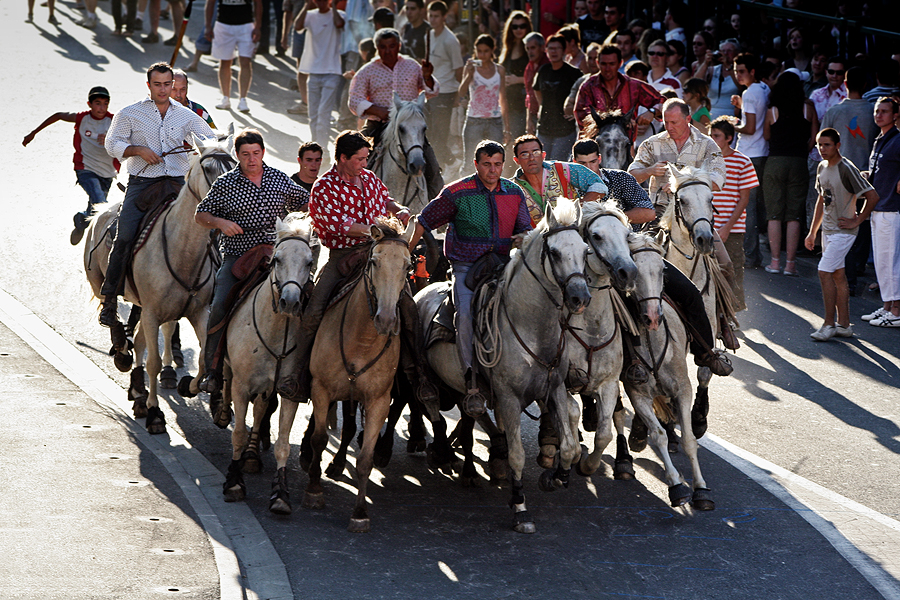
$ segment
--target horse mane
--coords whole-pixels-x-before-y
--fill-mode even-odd
[[[584,127],[581,136],[584,139],[594,139],[599,135],[601,127],[607,124],[618,123],[624,127],[628,127],[629,121],[620,109],[604,112],[597,114],[600,118],[600,122],[595,122],[592,114],[588,114],[583,121]]]
[[[582,222],[583,224],[600,215],[611,215],[615,217],[625,225],[631,228],[628,219],[623,211],[619,208],[616,200],[612,198],[608,198],[602,202],[588,202],[584,204],[582,208],[583,212]]]
[[[656,251],[663,255],[665,254],[663,247],[651,236],[645,233],[629,232],[627,239],[630,251],[633,253],[637,250],[644,249],[651,249]]]
[[[395,217],[387,217],[383,216],[377,218],[375,224],[381,231],[385,238],[399,238],[404,234],[405,229],[401,221]]]
[[[288,237],[299,236],[309,241],[311,236],[312,226],[311,218],[306,213],[294,212],[287,215],[285,219],[280,224],[276,221],[276,242]]]
[[[711,186],[712,183],[711,176],[705,168],[698,168],[687,166],[682,169],[674,169],[675,174],[669,173],[669,179],[670,187],[674,190],[678,188],[685,183],[692,181],[701,181]],[[675,204],[674,202],[669,202],[660,220],[659,224],[661,228],[670,230],[673,223]]]
[[[563,197],[555,198],[556,206],[554,209],[550,204],[554,199],[548,199],[548,211],[534,229],[526,234],[519,252],[514,255],[506,267],[504,273],[504,277],[508,279],[518,263],[522,261],[532,241],[540,237],[549,230],[549,226],[547,222],[547,215],[551,209],[560,226],[569,226],[578,225],[578,219],[577,200],[573,200]]]

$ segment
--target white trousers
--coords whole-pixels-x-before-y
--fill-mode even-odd
[[[883,302],[900,301],[900,212],[871,212],[872,239],[875,270],[881,296]]]

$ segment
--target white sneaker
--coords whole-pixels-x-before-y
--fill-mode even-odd
[[[216,105],[215,108],[223,110],[231,110],[231,105],[230,100],[227,96],[223,96],[221,102]]]
[[[878,327],[895,328],[900,328],[900,316],[896,316],[885,310],[885,314],[879,318],[869,322],[870,325]]]
[[[864,321],[870,322],[873,320],[880,318],[889,312],[883,308],[879,308],[873,312],[862,316],[861,319]]]
[[[94,16],[87,15],[75,23],[85,28],[92,29],[96,28],[98,21],[98,17]]]
[[[847,327],[839,326],[841,325],[836,325],[834,334],[836,337],[847,338],[853,338],[853,332],[852,325],[848,325]]]
[[[835,326],[823,325],[820,329],[809,335],[813,340],[821,342],[827,341],[836,334],[836,330]]]
[[[248,105],[247,98],[240,98],[237,109],[239,112],[243,112],[246,113],[250,111],[250,109]]]

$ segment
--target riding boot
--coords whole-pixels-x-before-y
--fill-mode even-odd
[[[440,193],[444,186],[444,182],[440,166],[432,146],[426,139],[426,142],[423,151],[425,162],[424,174],[429,198],[436,198]]]
[[[649,380],[649,374],[646,368],[639,358],[634,348],[640,345],[640,337],[631,335],[625,331],[623,338],[623,347],[624,351],[623,356],[623,370],[621,376],[624,380],[632,384],[638,385],[647,383]]]
[[[463,410],[466,414],[476,420],[486,413],[487,407],[486,398],[480,387],[485,384],[481,378],[474,373],[473,369],[469,368],[464,377],[466,384],[467,391],[462,404]]]
[[[740,344],[731,325],[722,313],[719,316],[720,334],[719,336],[726,348],[730,350],[735,351],[740,348]]]
[[[404,370],[409,378],[410,382],[417,382],[416,393],[417,397],[422,404],[439,410],[440,398],[436,386],[429,380],[425,356],[423,335],[420,328],[418,311],[414,300],[408,288],[401,293],[399,308],[401,323],[401,335],[402,339],[401,356]]]
[[[111,328],[121,324],[118,317],[118,297],[115,295],[108,295],[103,298],[99,315],[99,325],[106,327]]]

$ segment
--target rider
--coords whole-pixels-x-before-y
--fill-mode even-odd
[[[432,76],[435,67],[429,62],[424,60],[421,65],[414,60],[400,55],[401,44],[399,31],[392,28],[382,28],[375,33],[374,40],[378,57],[365,65],[354,75],[350,85],[348,106],[355,115],[367,121],[361,132],[373,140],[373,147],[377,149],[381,142],[381,137],[389,119],[390,108],[393,104],[393,93],[397,94],[401,101],[414,101],[423,90],[428,98],[436,97],[440,90],[439,82]],[[433,148],[426,140],[424,145],[425,175],[429,197],[435,197],[443,186],[440,169]]]
[[[396,203],[391,197],[385,185],[370,171],[365,168],[371,148],[370,140],[359,131],[344,131],[337,138],[335,144],[335,162],[332,168],[315,182],[310,199],[309,210],[315,231],[324,246],[329,249],[328,261],[318,272],[316,284],[302,317],[300,342],[297,349],[300,362],[299,389],[291,398],[304,401],[310,397],[311,377],[308,366],[317,331],[335,287],[344,279],[339,269],[342,261],[350,255],[367,251],[370,246],[370,228],[378,217],[393,215],[406,225],[410,217],[409,209]],[[436,389],[428,379],[421,344],[421,335],[415,303],[408,289],[400,297],[401,332],[404,348],[401,357],[402,366],[412,381],[418,380],[417,396],[421,402],[436,406],[439,400]]]
[[[174,72],[167,62],[157,62],[147,69],[147,86],[150,92],[149,97],[126,107],[114,116],[105,140],[105,147],[110,156],[120,160],[127,159],[128,185],[117,219],[116,235],[101,293],[103,298],[99,321],[102,326],[111,327],[119,323],[117,311],[117,296],[121,294],[124,286],[124,274],[133,242],[145,212],[137,204],[144,191],[155,184],[168,179],[182,186],[191,162],[183,148],[184,142],[189,140],[191,132],[203,139],[215,137],[213,131],[200,116],[170,98]]]
[[[113,180],[119,168],[119,162],[108,155],[104,147],[105,136],[114,115],[108,111],[110,97],[106,88],[98,86],[90,90],[87,103],[90,110],[76,113],[57,112],[49,117],[23,139],[22,146],[27,146],[41,130],[58,121],[70,122],[75,124],[74,144],[75,148],[74,161],[77,182],[88,195],[88,206],[86,210],[75,214],[73,218],[74,227],[69,239],[72,245],[77,245],[80,241],[97,204],[105,203]]]
[[[188,99],[188,86],[189,82],[188,77],[185,71],[181,69],[173,69],[173,82],[170,97],[184,106],[194,112],[206,121],[210,128],[216,129],[213,119],[207,110],[200,104]]]
[[[581,139],[573,145],[572,154],[575,162],[586,167],[598,175],[607,186],[609,190],[609,196],[617,200],[620,207],[633,225],[642,224],[654,220],[656,216],[647,193],[628,172],[615,169],[600,168],[602,158],[598,143],[592,139]]]
[[[537,136],[526,134],[516,139],[513,146],[514,160],[520,167],[514,175],[514,180],[526,193],[526,202],[533,226],[541,219],[546,211],[547,202],[561,196],[568,198],[580,198],[582,202],[601,200],[608,192],[607,186],[598,175],[582,165],[560,161],[546,161],[542,143]]]
[[[210,309],[204,353],[205,375],[199,385],[201,390],[210,393],[219,392],[222,384],[222,370],[212,363],[225,327],[216,328],[227,315],[226,301],[232,288],[240,280],[232,273],[232,267],[241,256],[258,245],[273,243],[276,218],[284,218],[288,213],[305,210],[309,200],[309,193],[302,187],[291,181],[288,175],[264,163],[265,147],[261,134],[256,129],[246,129],[234,136],[234,147],[239,166],[218,177],[196,209],[195,221],[206,229],[221,230],[220,245],[223,261],[216,275],[214,293]]]
[[[469,387],[462,408],[475,419],[486,411],[485,398],[473,376],[474,356],[472,314],[471,304],[474,292],[466,286],[466,276],[476,261],[491,252],[507,257],[518,236],[532,228],[524,194],[514,182],[501,177],[505,158],[505,148],[497,142],[484,140],[476,147],[474,159],[475,175],[461,179],[445,187],[439,196],[427,205],[419,216],[410,247],[414,247],[424,232],[449,224],[444,244],[444,251],[452,266],[453,276],[453,299],[456,310],[455,323],[457,334],[456,344],[462,364],[466,370],[465,381]]]

